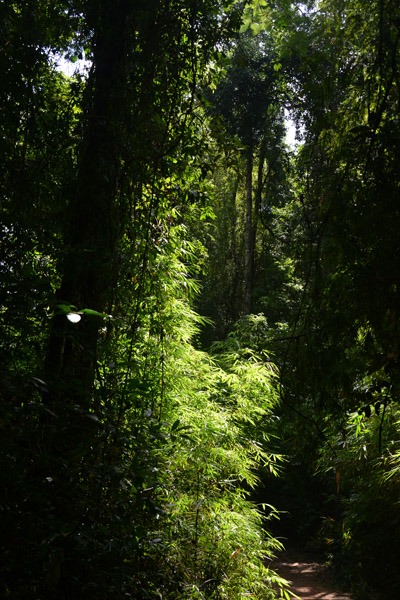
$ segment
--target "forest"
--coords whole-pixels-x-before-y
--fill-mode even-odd
[[[355,599],[397,600],[400,594],[400,5],[390,0],[10,0],[0,3],[1,218],[0,253],[0,598],[22,600],[207,600],[290,600],[293,596],[285,580],[274,571],[272,559],[293,541],[320,554]],[[288,128],[295,132],[295,141],[288,141]]]

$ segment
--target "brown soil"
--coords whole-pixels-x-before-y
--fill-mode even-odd
[[[291,582],[290,591],[297,595],[301,600],[353,600],[350,594],[338,591],[338,587],[327,567],[313,559],[310,555],[294,550],[290,550],[281,554],[274,560],[270,566],[275,571],[282,577]]]

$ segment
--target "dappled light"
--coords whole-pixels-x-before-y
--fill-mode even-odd
[[[0,597],[12,600],[292,600],[394,600],[400,597],[400,409],[400,140],[399,97],[400,7],[379,0],[239,1],[32,0],[23,2],[9,1],[1,6],[3,40],[0,47],[2,131],[0,257],[0,473]]]

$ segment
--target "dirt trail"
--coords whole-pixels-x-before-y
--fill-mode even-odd
[[[288,550],[278,556],[271,564],[271,568],[284,578],[292,582],[290,589],[293,592],[302,600],[353,600],[352,595],[338,591],[338,586],[335,582],[327,567],[320,563],[315,561],[311,556],[301,551],[292,550]]]

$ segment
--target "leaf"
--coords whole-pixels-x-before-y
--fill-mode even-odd
[[[55,308],[59,310],[61,312],[65,314],[78,310],[76,309],[78,308],[74,305],[69,303],[64,302],[60,302],[62,303],[57,304]]]
[[[230,557],[231,559],[235,557],[242,551],[242,547],[239,547],[238,549],[233,552],[232,553]]]
[[[260,23],[252,23],[250,26],[251,31],[253,35],[254,36],[258,35],[261,31],[263,29],[263,25]]]
[[[201,505],[204,501],[204,498],[203,498],[199,500],[196,505],[195,509],[196,513],[199,509]]]
[[[80,314],[84,314],[92,316],[95,316],[103,318],[110,318],[111,316],[107,314],[91,309],[83,309],[79,311]]]

